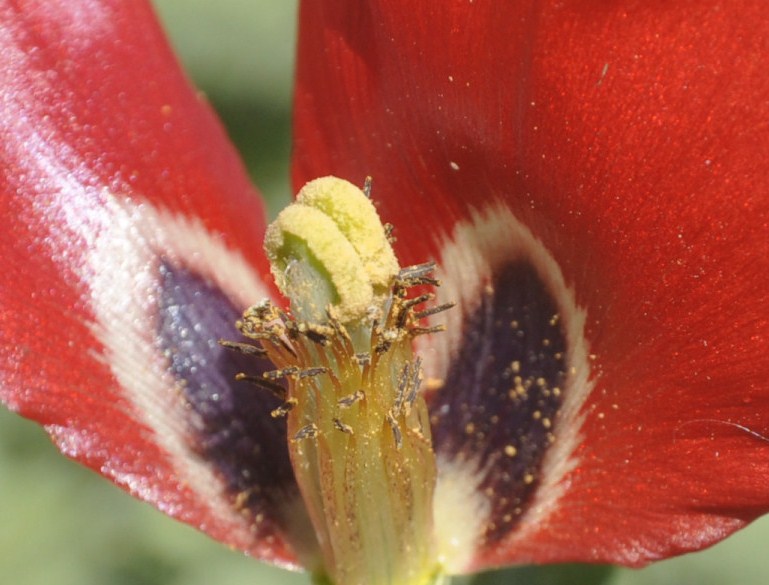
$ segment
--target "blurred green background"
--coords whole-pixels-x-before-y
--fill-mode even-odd
[[[308,577],[269,567],[222,546],[190,528],[169,519],[59,455],[38,427],[0,409],[0,583],[20,585],[309,585]],[[271,215],[289,197],[288,160],[290,145],[290,110],[296,3],[292,1],[258,0],[156,0],[156,5],[186,68],[220,113],[256,181],[268,199]],[[514,569],[454,581],[463,585],[521,584],[528,585],[765,585],[769,571],[769,560],[763,556],[769,537],[769,522],[765,519],[708,551],[666,561],[638,571],[584,566]]]

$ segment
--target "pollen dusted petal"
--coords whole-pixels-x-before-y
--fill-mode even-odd
[[[491,501],[491,513],[481,546],[493,546],[510,532],[529,506],[534,492],[539,486],[544,456],[554,441],[567,373],[565,336],[559,322],[559,309],[532,265],[525,261],[515,261],[493,274],[493,280],[479,292],[479,305],[464,318],[459,352],[453,358],[443,386],[430,403],[435,444],[439,457],[472,460],[485,477],[478,487]]]
[[[439,300],[455,297],[464,310],[440,316],[448,321],[448,331],[422,345],[434,387],[428,397],[439,469],[436,519],[441,541],[450,549],[470,549],[444,553],[451,561],[453,571],[467,570],[460,564],[485,550],[494,550],[530,524],[547,520],[547,513],[561,495],[564,473],[578,464],[576,449],[581,418],[574,416],[589,390],[583,330],[584,314],[578,309],[554,259],[526,227],[501,206],[494,206],[473,215],[473,222],[459,224],[442,249]],[[450,511],[470,484],[475,492],[464,496],[465,504],[473,515],[470,529],[460,536],[455,519],[465,511]]]

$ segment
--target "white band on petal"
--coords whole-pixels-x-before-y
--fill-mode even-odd
[[[104,344],[104,354],[97,357],[110,368],[133,406],[131,414],[154,433],[153,439],[168,456],[176,471],[178,485],[191,488],[222,523],[232,527],[231,542],[252,543],[255,537],[250,521],[236,510],[225,495],[226,487],[211,465],[192,452],[188,441],[193,414],[174,391],[180,382],[169,372],[168,356],[161,352],[156,339],[158,316],[159,264],[161,259],[186,268],[211,280],[235,302],[244,307],[253,300],[268,297],[268,292],[239,253],[227,248],[197,221],[157,210],[146,202],[136,205],[108,196],[112,221],[96,238],[82,277],[90,285],[92,304],[96,319],[92,326],[93,334]],[[185,519],[185,510],[174,509],[175,504],[167,496],[162,499],[152,494],[156,488],[144,477],[132,477],[119,468],[107,468],[100,470],[119,483],[130,487],[133,494],[157,503],[166,513]]]

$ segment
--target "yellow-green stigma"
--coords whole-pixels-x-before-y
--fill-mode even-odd
[[[389,242],[387,232],[368,197],[357,186],[330,176],[309,183],[268,229],[265,244],[277,285],[290,302],[290,311],[283,311],[268,301],[247,310],[238,326],[245,336],[257,340],[276,369],[263,375],[259,383],[269,387],[283,379],[288,381],[284,404],[273,412],[274,417],[287,416],[289,449],[296,478],[316,532],[324,565],[315,569],[319,582],[341,585],[424,585],[438,582],[440,574],[433,536],[433,496],[436,474],[427,409],[419,387],[422,377],[421,361],[412,351],[413,337],[438,330],[420,327],[420,319],[449,306],[419,310],[420,305],[432,299],[432,294],[410,295],[412,287],[438,285],[431,275],[432,263],[400,269]]]

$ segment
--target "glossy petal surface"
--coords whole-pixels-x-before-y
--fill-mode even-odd
[[[397,250],[404,264],[439,257],[457,222],[502,206],[527,227],[555,260],[585,317],[585,340],[591,355],[591,391],[579,410],[579,442],[568,458],[574,465],[559,483],[562,493],[542,523],[516,526],[501,540],[479,548],[473,567],[516,561],[608,561],[631,565],[707,546],[769,509],[769,393],[768,389],[769,211],[769,79],[763,71],[769,52],[769,25],[762,2],[588,2],[446,3],[416,6],[384,0],[372,2],[308,2],[303,6],[296,107],[295,183],[330,172],[357,182],[370,173],[383,218],[397,225]],[[463,327],[449,333],[461,340]]]
[[[286,450],[262,448],[280,428],[248,423],[267,414],[276,401],[236,385],[231,376],[244,366],[217,345],[217,338],[235,334],[234,320],[246,305],[270,293],[258,274],[266,270],[261,253],[262,206],[213,114],[181,73],[147,3],[108,1],[56,2],[0,2],[0,158],[0,226],[4,276],[0,291],[0,397],[13,409],[44,424],[63,452],[102,473],[135,495],[227,543],[267,559],[288,563],[295,557],[283,541],[284,513],[290,514],[296,495]],[[251,462],[233,466],[228,457],[248,450]]]

